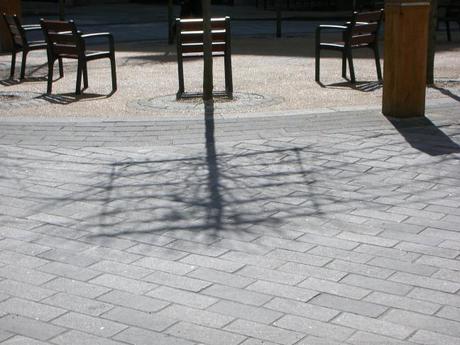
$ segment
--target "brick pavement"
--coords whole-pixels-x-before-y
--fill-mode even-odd
[[[0,130],[0,342],[4,344],[112,345],[121,344],[240,345],[281,344],[314,345],[355,344],[409,344],[452,345],[460,343],[460,108],[453,102],[430,107],[427,120],[391,122],[374,110],[276,116],[213,120],[211,116],[183,121],[29,121],[2,119]]]

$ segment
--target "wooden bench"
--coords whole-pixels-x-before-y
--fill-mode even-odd
[[[184,60],[192,58],[201,58],[204,56],[203,29],[203,19],[184,19],[176,18],[176,26],[178,70],[179,88],[177,94],[177,99],[191,97],[198,97],[203,95],[200,93],[186,93],[184,83]],[[233,95],[232,68],[231,63],[231,43],[230,20],[229,16],[224,18],[211,18],[212,54],[213,57],[224,57],[225,83],[225,91],[217,92],[212,93],[216,96],[226,96],[232,99]]]
[[[315,81],[320,82],[320,50],[331,50],[340,52],[342,55],[342,77],[346,79],[346,66],[348,61],[350,72],[350,79],[352,83],[356,83],[354,68],[352,53],[353,49],[369,48],[373,50],[376,66],[378,80],[382,80],[382,76],[378,43],[378,35],[383,18],[383,9],[378,11],[362,12],[354,12],[351,21],[343,25],[319,25],[316,30],[315,57]],[[321,33],[325,30],[341,31],[342,35],[342,41],[336,42],[321,42]]]

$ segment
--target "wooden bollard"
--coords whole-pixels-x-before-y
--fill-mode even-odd
[[[11,38],[8,30],[6,24],[1,16],[1,14],[5,13],[11,15],[15,14],[20,17],[22,12],[21,11],[21,0],[0,0],[0,51],[10,51],[12,47]]]
[[[384,74],[383,97],[383,115],[401,118],[424,116],[425,112],[427,53],[430,2],[421,0],[385,0]]]

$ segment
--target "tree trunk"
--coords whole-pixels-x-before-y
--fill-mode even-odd
[[[204,37],[203,40],[204,58],[203,81],[203,98],[206,102],[206,100],[212,100],[213,96],[213,72],[212,49],[212,45],[210,13],[210,0],[202,0],[203,20],[203,33]]]
[[[428,47],[427,56],[427,85],[431,85],[434,84],[434,63],[435,57],[437,26],[438,4],[438,0],[431,0],[431,7],[429,27]]]

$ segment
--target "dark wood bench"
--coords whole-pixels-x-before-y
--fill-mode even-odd
[[[81,80],[83,75],[84,88],[88,88],[88,81],[87,62],[94,60],[104,58],[110,59],[111,66],[112,86],[112,92],[116,92],[117,86],[115,56],[114,41],[113,36],[109,33],[104,33],[82,34],[77,28],[73,21],[46,20],[42,19],[40,23],[44,33],[47,44],[48,54],[48,78],[47,93],[52,93],[52,83],[54,64],[56,60],[67,59],[73,59],[78,60],[76,84],[76,94],[81,94]],[[108,51],[88,51],[86,47],[86,40],[90,38],[101,38],[102,36],[108,40]]]
[[[352,52],[353,49],[369,48],[374,52],[378,80],[382,80],[382,76],[378,43],[378,35],[383,18],[383,9],[378,11],[360,12],[354,12],[351,21],[343,25],[319,25],[316,30],[315,57],[315,81],[320,82],[320,54],[321,50],[331,50],[340,52],[342,55],[342,77],[346,78],[346,73],[347,59],[349,64],[350,76],[351,83],[356,83]],[[321,42],[321,33],[325,30],[341,31],[342,36],[342,40],[338,42]]]
[[[444,22],[446,29],[447,39],[449,42],[452,41],[451,29],[450,22],[456,22],[460,29],[460,0],[451,0],[447,3],[439,6],[438,13],[438,25],[440,22]]]
[[[178,70],[179,88],[177,94],[177,98],[196,97],[202,96],[202,93],[186,93],[184,83],[184,60],[192,58],[202,58],[204,54],[203,31],[203,19],[184,19],[176,18],[176,31]],[[231,63],[231,43],[230,20],[229,16],[224,18],[211,18],[212,54],[213,57],[224,57],[225,81],[225,92],[214,92],[214,96],[226,96],[232,99],[233,95],[232,66]]]

